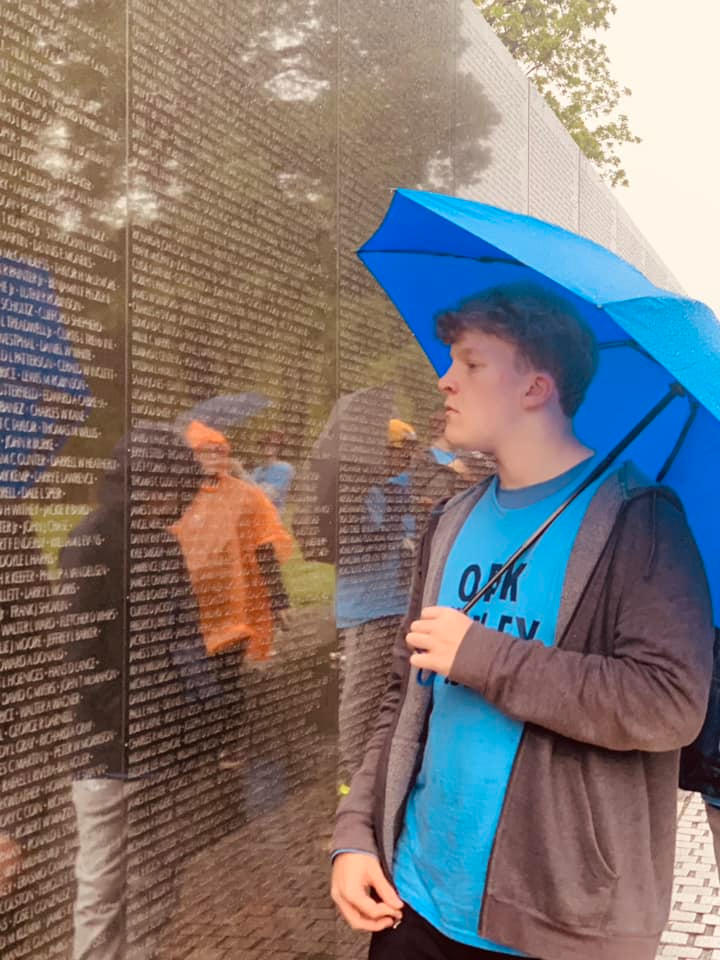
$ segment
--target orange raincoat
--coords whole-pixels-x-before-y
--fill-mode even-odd
[[[182,517],[172,528],[182,547],[199,607],[201,629],[208,654],[216,654],[246,639],[248,644],[248,657],[253,660],[265,660],[271,655],[273,622],[269,591],[257,561],[256,550],[264,544],[272,544],[279,562],[286,562],[294,548],[292,538],[282,524],[276,508],[261,490],[249,482],[227,475],[220,475],[216,485],[201,488]]]

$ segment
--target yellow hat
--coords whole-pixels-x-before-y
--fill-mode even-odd
[[[399,419],[390,419],[388,424],[387,439],[389,444],[393,446],[399,447],[406,441],[413,441],[417,439],[417,435],[411,425]]]

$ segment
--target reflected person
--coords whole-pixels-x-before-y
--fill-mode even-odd
[[[182,517],[172,528],[182,547],[199,607],[201,629],[207,654],[214,659],[227,704],[226,743],[220,766],[231,767],[242,764],[242,703],[241,674],[244,661],[267,662],[274,653],[273,636],[275,628],[287,626],[289,602],[280,567],[290,556],[293,546],[292,538],[283,525],[275,507],[256,484],[231,475],[231,453],[229,441],[222,433],[199,421],[192,421],[186,429],[186,439],[201,467],[203,478],[200,488]]]
[[[412,479],[413,501],[414,511],[419,525],[423,522],[433,505],[456,494],[468,486],[467,469],[463,461],[445,438],[445,411],[437,411],[430,416],[429,423],[430,441],[428,445],[421,448],[413,458],[410,467],[410,475]]]
[[[129,626],[125,618],[127,517],[128,501],[135,543],[148,541],[158,563],[152,591],[163,613],[164,629],[153,635],[152,658],[161,662],[165,653],[187,702],[213,698],[218,687],[208,672],[198,630],[196,606],[179,544],[168,528],[186,507],[201,477],[188,446],[171,431],[157,427],[135,430],[113,450],[115,465],[104,477],[99,490],[99,504],[71,533],[59,556],[63,580],[73,586],[72,611],[96,626],[81,633],[65,657],[68,665],[94,659],[96,681],[81,689],[75,719],[82,731],[87,761],[72,786],[79,845],[76,862],[76,893],[74,909],[73,960],[122,960],[126,955],[128,891],[133,879],[127,876],[127,802],[134,773],[128,761],[127,744],[128,732],[123,723],[128,687],[132,686],[132,662],[128,653]],[[160,756],[151,758],[145,777],[152,776],[153,763],[161,764]],[[169,696],[173,691],[166,683],[157,696]],[[129,599],[142,599],[133,588]],[[171,903],[172,890],[166,891],[166,902]]]
[[[53,588],[31,513],[18,497],[0,504],[0,518],[5,534],[12,533],[20,545],[3,553],[14,579],[23,586],[7,586],[9,579],[4,579],[0,599],[0,635],[3,647],[2,682],[3,695],[0,716],[0,744],[2,748],[0,787],[0,957],[27,956],[38,925],[32,920],[43,913],[43,886],[49,881],[61,885],[67,880],[63,875],[65,846],[49,838],[46,823],[48,812],[58,809],[56,801],[66,792],[65,781],[68,758],[58,735],[64,708],[45,692],[49,678],[40,658],[42,651],[50,649],[49,629],[36,618],[28,619],[21,601],[23,593],[49,598],[53,596]],[[36,737],[27,735],[22,728],[35,726],[36,708],[41,703],[44,709],[40,719],[45,721],[50,734],[44,737],[47,746],[39,747]],[[35,651],[35,665],[29,670],[25,651]]]
[[[285,441],[285,437],[282,431],[271,431],[266,438],[263,453],[263,461],[252,473],[251,478],[263,491],[273,503],[281,514],[284,510],[288,494],[295,476],[295,468],[288,462],[281,459],[281,454]]]
[[[344,658],[339,709],[339,755],[338,788],[342,796],[360,762],[368,733],[368,720],[372,717],[382,690],[381,681],[389,667],[393,638],[406,611],[415,538],[415,518],[412,513],[410,464],[417,447],[417,437],[412,425],[393,417],[386,426],[385,477],[359,457],[352,471],[344,470],[341,475],[340,497],[348,505],[340,515],[339,539],[353,548],[350,555],[340,551],[337,580],[336,611],[339,646]],[[344,456],[349,461],[353,461],[352,438],[345,439]]]

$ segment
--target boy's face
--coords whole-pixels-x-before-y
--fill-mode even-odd
[[[528,409],[527,397],[538,374],[519,359],[516,346],[491,334],[470,330],[463,333],[451,349],[452,364],[437,385],[445,396],[447,417],[445,435],[450,444],[466,450],[476,450],[495,455],[502,442],[519,422]]]

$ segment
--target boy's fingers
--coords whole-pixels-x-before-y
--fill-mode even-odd
[[[376,920],[372,920],[361,913],[351,904],[343,898],[339,897],[337,903],[338,907],[346,921],[353,929],[369,932],[378,932],[393,925],[394,922],[392,917],[386,916]]]
[[[375,920],[379,920],[385,917],[390,917],[396,919],[397,910],[393,910],[389,905],[384,902],[378,902],[364,892],[362,895],[355,895],[352,900],[351,906],[358,910],[361,915],[368,919]]]
[[[397,912],[399,918],[400,911],[402,910],[403,904],[394,888],[387,879],[378,861],[373,864],[370,874],[371,883],[376,892],[384,902],[384,903]]]
[[[428,639],[427,635],[423,635],[412,632],[407,634],[406,639],[406,644],[413,649],[427,649]]]
[[[421,615],[422,620],[438,619],[447,609],[447,608],[436,606],[422,608]]]
[[[438,638],[430,632],[425,632],[419,633],[412,630],[406,635],[406,642],[410,643],[412,646],[427,650],[432,649],[438,643]]]
[[[434,670],[430,663],[430,658],[428,654],[416,653],[410,657],[410,664],[419,670]]]
[[[350,922],[351,916],[353,922],[360,920],[366,923],[377,923],[389,918],[392,923],[399,915],[399,911],[393,909],[383,902],[378,902],[372,898],[364,891],[359,891],[354,889],[337,895],[335,899],[338,906],[346,912]]]

